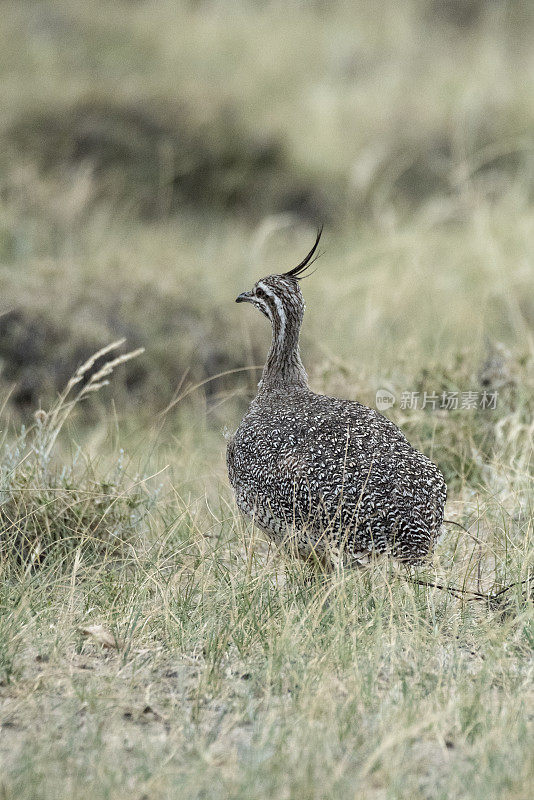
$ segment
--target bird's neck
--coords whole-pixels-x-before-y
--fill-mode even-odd
[[[279,308],[280,313],[272,320],[272,342],[259,385],[260,392],[266,392],[276,389],[282,389],[307,388],[308,384],[307,375],[300,356],[299,339],[302,317],[301,313],[296,317],[285,314],[283,308]]]

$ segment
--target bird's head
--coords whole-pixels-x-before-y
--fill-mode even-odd
[[[236,303],[249,302],[257,308],[269,319],[275,328],[280,326],[285,328],[285,323],[288,317],[296,317],[300,320],[305,307],[302,293],[298,282],[308,274],[307,270],[314,262],[318,256],[317,251],[322,231],[322,227],[318,232],[313,246],[304,259],[295,267],[289,271],[281,274],[270,275],[257,281],[250,291],[243,292],[236,299]]]

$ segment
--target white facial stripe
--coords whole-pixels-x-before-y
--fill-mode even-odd
[[[272,322],[272,314],[271,309],[269,305],[263,298],[258,298],[257,296],[256,301],[256,303],[264,310],[266,314]]]
[[[278,314],[280,324],[279,339],[282,340],[285,334],[286,321],[286,317],[282,302],[278,296],[268,287],[261,281],[256,285],[260,288],[265,292],[265,294],[272,298],[275,304]]]

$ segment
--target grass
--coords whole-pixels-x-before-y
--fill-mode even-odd
[[[432,563],[412,574],[385,562],[312,580],[305,565],[271,549],[260,535],[242,524],[222,477],[222,460],[213,458],[208,428],[167,465],[173,474],[129,478],[122,451],[110,476],[79,451],[72,463],[64,454],[55,464],[56,424],[71,410],[64,393],[52,413],[38,412],[36,427],[4,453],[0,660],[2,790],[4,797],[168,797],[465,797],[526,798],[533,779],[531,754],[534,623],[532,604],[532,475],[518,470],[502,485],[502,470],[475,493],[466,487],[450,501],[448,515],[467,524],[470,534],[449,527]],[[168,443],[153,438],[151,464],[168,456]],[[417,582],[454,586],[466,593],[449,593]],[[187,491],[191,466],[202,492]],[[86,389],[101,383],[95,372]],[[32,473],[24,448],[37,465]]]
[[[374,3],[186,2],[80,3],[76,0],[4,2],[0,42],[0,398],[0,798],[208,798],[524,800],[533,794],[533,569],[534,221],[532,202],[532,10],[528,2],[411,0]],[[264,320],[232,302],[260,276],[298,263],[325,218],[324,255],[303,288],[308,306],[303,329],[303,353],[313,389],[374,404],[379,388],[394,393],[396,404],[386,412],[443,470],[450,490],[445,516],[468,530],[447,524],[432,561],[411,573],[386,562],[312,578],[302,564],[279,552],[239,517],[225,475],[223,430],[236,426],[254,390],[270,334]],[[496,409],[402,408],[402,394],[498,391]],[[109,387],[101,370],[117,357]],[[101,348],[125,337],[127,345],[106,353]]]

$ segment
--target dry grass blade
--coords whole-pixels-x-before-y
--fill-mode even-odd
[[[112,374],[113,370],[118,366],[139,356],[144,352],[144,348],[139,348],[128,353],[119,356],[107,362],[96,372],[91,376],[88,382],[87,387],[94,385],[102,380],[106,377]]]
[[[222,377],[239,373],[261,370],[262,365],[251,365],[222,371],[203,380],[194,384],[187,385],[182,391],[183,378],[173,399],[160,413],[160,416],[164,416],[178,404],[189,395],[200,388]]]
[[[108,354],[110,352],[117,349],[125,343],[125,338],[122,338],[102,348],[95,353],[83,364],[79,367],[75,374],[74,378],[81,378],[90,370],[97,360]]]
[[[45,461],[48,459],[53,448],[58,435],[74,407],[88,395],[95,392],[109,384],[108,378],[118,366],[130,361],[143,353],[145,348],[139,348],[112,358],[104,363],[87,381],[74,396],[70,396],[73,389],[87,374],[97,361],[124,344],[125,339],[119,339],[98,351],[81,366],[70,380],[49,413],[37,419],[42,431],[41,453]]]

